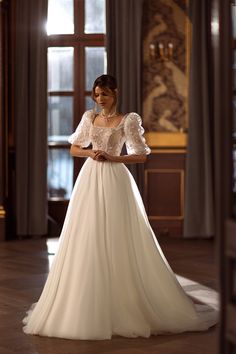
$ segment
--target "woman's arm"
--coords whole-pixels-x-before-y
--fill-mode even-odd
[[[98,161],[107,161],[121,163],[129,164],[140,163],[144,163],[148,157],[144,154],[140,155],[127,155],[115,156],[108,154],[104,151],[88,149],[84,149],[77,145],[72,144],[70,150],[70,154],[75,157],[90,157],[95,160]]]
[[[126,155],[116,156],[112,156],[112,160],[111,161],[115,162],[128,164],[139,163],[145,163],[147,156],[143,154],[144,155]]]
[[[91,149],[84,149],[77,145],[72,144],[70,150],[70,154],[74,157],[89,157],[94,158],[95,154],[95,153],[96,152]]]
[[[146,154],[136,155],[128,155],[114,156],[106,153],[106,152],[97,150],[99,151],[95,151],[94,159],[100,161],[107,161],[121,163],[130,164],[139,163],[143,163],[145,162],[147,158]]]

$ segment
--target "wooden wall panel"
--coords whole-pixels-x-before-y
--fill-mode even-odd
[[[183,182],[184,174],[183,170],[152,169],[145,171],[145,182],[147,185],[146,191],[147,191],[146,199],[148,202],[148,213],[150,219],[176,219],[183,218],[183,207],[182,203],[183,197]]]
[[[184,191],[185,169],[185,158],[186,152],[184,149],[180,150],[157,149],[152,151],[145,166],[144,191],[144,200],[149,220],[154,230],[158,234],[168,234],[172,236],[182,236],[182,232],[184,216]]]

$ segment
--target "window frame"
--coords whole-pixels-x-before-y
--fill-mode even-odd
[[[74,0],[74,34],[56,34],[48,35],[48,48],[53,47],[74,47],[74,61],[73,65],[74,87],[72,91],[48,91],[48,96],[69,96],[73,98],[73,129],[75,129],[79,123],[82,116],[85,110],[85,103],[86,97],[91,95],[91,91],[87,91],[85,85],[85,47],[105,47],[105,33],[84,33],[85,21],[85,0]],[[48,142],[48,149],[61,149],[70,148],[70,143],[52,142]],[[74,159],[74,169],[73,174],[75,179],[78,174],[80,169],[83,165],[84,159]],[[48,195],[48,200],[51,201],[62,200],[59,198],[50,198]],[[64,201],[68,202],[65,198]]]

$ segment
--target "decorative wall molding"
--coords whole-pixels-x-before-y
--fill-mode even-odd
[[[187,134],[185,133],[181,133],[175,132],[177,133],[171,132],[173,133],[161,132],[149,132],[145,133],[145,138],[147,142],[148,145],[153,148],[155,147],[162,148],[168,148],[172,147],[172,148],[176,147],[181,148],[181,147],[186,148],[187,144]]]

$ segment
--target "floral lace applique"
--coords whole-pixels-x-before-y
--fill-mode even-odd
[[[93,119],[94,119],[94,114],[93,110],[89,110],[84,113],[78,126],[73,134],[68,138],[68,142],[72,144],[78,145],[82,147],[87,147],[90,145],[91,141],[90,135],[90,131]]]
[[[88,147],[92,142],[93,150],[102,150],[112,155],[120,155],[124,142],[126,145],[127,153],[131,155],[149,154],[151,151],[147,145],[144,137],[143,136],[144,131],[141,118],[137,113],[128,113],[118,127],[101,127],[93,125],[94,113],[92,110],[84,113],[84,114],[75,132],[69,137],[68,141],[73,144],[83,147]]]
[[[125,142],[128,155],[129,154],[133,154],[137,155],[144,154],[150,154],[151,150],[150,149],[147,145],[144,137],[143,136],[144,132],[144,128],[142,126],[142,121],[140,116],[136,113],[132,112],[126,117],[124,127],[126,141]]]

